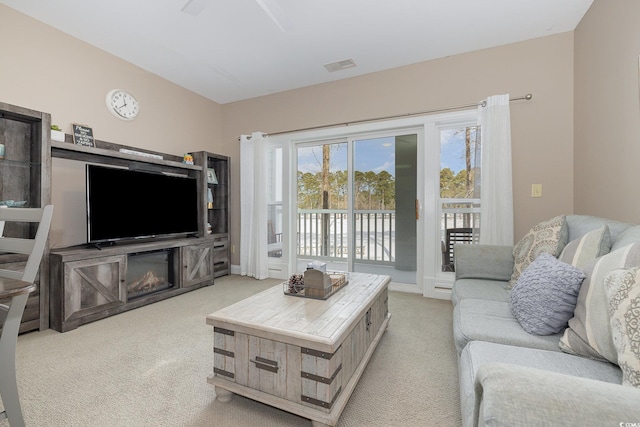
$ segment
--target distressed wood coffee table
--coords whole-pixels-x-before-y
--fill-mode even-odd
[[[214,385],[218,401],[229,401],[234,393],[310,419],[313,426],[335,426],[337,421],[388,324],[390,317],[387,294],[390,277],[351,272],[348,284],[326,300],[319,300],[283,295],[283,285],[278,285],[207,316],[207,323],[214,328],[214,374],[208,377],[208,382]]]

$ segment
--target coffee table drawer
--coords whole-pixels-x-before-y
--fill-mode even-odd
[[[315,408],[322,408],[328,412],[342,388],[342,347],[332,354],[232,331],[227,329],[216,327],[214,331],[214,374],[218,377],[266,393]]]

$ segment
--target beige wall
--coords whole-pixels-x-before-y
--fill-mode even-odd
[[[506,93],[516,96],[533,93],[533,101],[511,103],[515,218],[515,234],[517,240],[534,224],[557,214],[571,213],[573,209],[573,172],[572,168],[573,128],[573,33],[562,34],[417,64],[387,71],[229,104],[223,105],[223,144],[237,143],[237,136],[255,131],[273,132],[432,109],[473,103],[493,94]],[[543,197],[534,199],[530,196],[532,183],[543,183]],[[237,183],[239,179],[239,164],[234,153],[232,181]],[[236,244],[239,231],[239,218],[233,217],[232,230]],[[239,197],[236,193],[232,199],[233,213],[239,210]],[[238,264],[237,256],[231,262]]]
[[[640,203],[637,196],[640,179],[640,168],[638,162],[640,155],[639,58],[640,50],[640,3],[636,0],[596,0],[575,31],[575,142],[574,157],[575,179],[575,213],[594,214],[634,223],[640,223]]]
[[[225,148],[219,145],[221,134],[221,106],[178,86],[0,4],[0,38],[3,42],[0,57],[0,101],[50,113],[54,124],[58,124],[65,132],[70,133],[72,123],[81,123],[92,127],[96,139],[178,155],[188,151],[206,150],[225,153]],[[54,159],[53,165],[52,190],[55,209],[50,242],[54,247],[86,243],[84,195],[84,166],[78,162]],[[141,112],[136,120],[128,122],[117,119],[108,112],[105,103],[106,93],[115,87],[130,90],[140,100]]]
[[[272,132],[473,103],[490,95],[504,93],[516,96],[533,93],[533,101],[512,103],[512,126],[515,216],[515,234],[518,239],[535,223],[554,215],[573,211],[573,33],[567,33],[417,64],[392,70],[267,96],[221,106],[27,17],[0,4],[0,38],[12,41],[4,44],[0,64],[0,99],[5,102],[51,113],[53,122],[69,132],[72,121],[89,125],[98,139],[180,155],[187,151],[207,150],[232,156],[231,232],[232,244],[239,248],[239,135],[257,130]],[[56,207],[51,242],[57,246],[84,243],[84,195],[82,167],[73,162],[55,159],[53,174],[53,197]],[[119,121],[107,112],[104,99],[107,91],[117,87],[128,89],[140,99],[141,115],[132,122]],[[545,196],[537,200],[530,197],[531,183],[543,183]],[[232,264],[240,264],[237,251],[232,257]]]

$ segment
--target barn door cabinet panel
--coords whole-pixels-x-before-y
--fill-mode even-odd
[[[127,258],[123,255],[118,255],[74,261],[65,263],[62,271],[65,284],[65,292],[63,297],[61,317],[67,328],[77,327],[80,321],[88,316],[99,313],[110,309],[114,309],[126,303],[125,277]]]
[[[193,286],[203,282],[212,281],[214,277],[213,260],[214,246],[212,242],[207,241],[201,244],[188,246],[184,247],[181,252],[182,256],[182,265],[183,269],[182,286],[187,287]]]

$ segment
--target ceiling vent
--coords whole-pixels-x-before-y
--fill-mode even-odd
[[[328,64],[324,65],[326,69],[330,72],[333,72],[349,68],[356,67],[356,65],[352,58],[344,60],[343,60]]]

